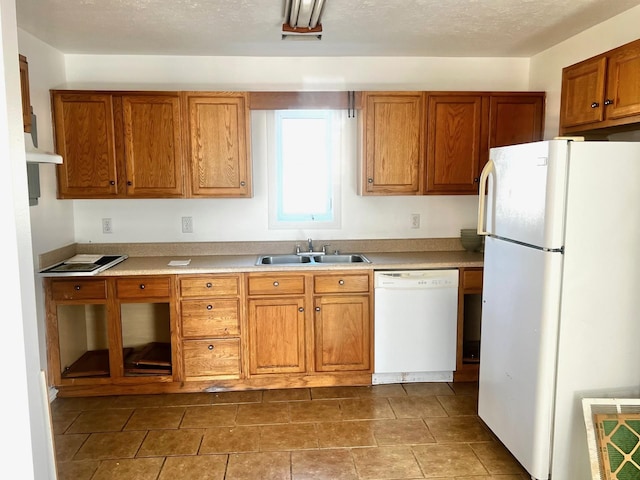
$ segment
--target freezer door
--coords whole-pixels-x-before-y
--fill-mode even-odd
[[[486,167],[490,173],[482,175],[488,178],[488,193],[486,197],[481,196],[480,201],[486,201],[486,218],[480,219],[479,229],[483,228],[488,234],[547,249],[557,249],[563,246],[563,223],[567,176],[568,154],[568,142],[563,140],[554,140],[516,145],[491,149],[489,162]],[[479,191],[484,191],[482,184]],[[482,204],[480,210],[484,211]]]
[[[547,479],[549,475],[552,431],[552,419],[556,361],[556,353],[561,284],[562,253],[546,252],[487,236],[485,247],[478,414],[534,479]]]

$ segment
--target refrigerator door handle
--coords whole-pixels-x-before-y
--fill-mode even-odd
[[[477,231],[478,235],[489,235],[489,232],[485,228],[485,214],[487,199],[486,195],[484,193],[486,190],[489,174],[495,174],[495,165],[493,160],[489,159],[481,173],[479,181],[479,199],[478,220]]]

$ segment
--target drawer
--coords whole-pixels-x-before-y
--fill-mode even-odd
[[[315,275],[314,280],[314,293],[365,293],[369,291],[369,274],[328,274],[326,275]]]
[[[240,363],[240,341],[237,337],[228,339],[188,340],[183,342],[184,373],[186,377],[233,375],[234,376],[239,376],[241,370]]]
[[[204,337],[227,336],[235,336],[239,335],[239,301],[236,299],[211,299],[209,300],[190,300],[181,302],[182,335],[186,337]]]
[[[462,274],[462,286],[464,290],[481,290],[483,283],[483,270],[479,269],[475,270],[465,269]]]
[[[116,280],[116,289],[118,298],[139,298],[162,297],[170,297],[170,277],[136,277],[134,278],[121,278]]]
[[[55,280],[51,281],[51,292],[54,300],[98,299],[106,299],[107,295],[107,285],[106,280],[90,279],[92,280]]]
[[[234,296],[239,294],[239,276],[200,276],[194,277],[180,278],[180,295],[183,297],[198,297],[221,296]]]
[[[269,295],[292,294],[304,294],[305,290],[305,277],[302,275],[296,275],[286,276],[249,276],[248,281],[248,291],[249,295]]]

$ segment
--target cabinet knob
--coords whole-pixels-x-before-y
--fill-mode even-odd
[[[213,350],[214,348],[214,346],[210,344],[210,345],[207,346],[208,350]]]
[[[318,312],[321,310],[320,307],[315,307],[315,311]]]
[[[274,281],[273,284],[274,287],[278,287],[279,286],[279,282],[278,281]]]
[[[206,284],[206,288],[210,288],[212,287],[212,283],[208,282]]]
[[[75,285],[74,288],[77,292],[78,291],[81,289],[81,286],[79,285]]]
[[[130,186],[132,186],[132,182],[131,181],[127,181],[127,185]]]
[[[302,313],[303,311],[304,313],[304,308],[303,307],[299,307],[298,311]]]
[[[240,183],[240,187],[241,185],[242,187],[246,186],[246,182],[245,181],[241,181]]]
[[[370,184],[374,183],[373,182],[373,178],[368,178],[367,182]]]
[[[474,183],[478,183],[479,181],[479,177],[475,177],[473,181]]]
[[[591,108],[595,108],[599,107],[599,103],[597,102],[592,102],[591,104]]]
[[[143,290],[145,289],[145,284],[140,284],[139,287],[142,291]]]
[[[207,305],[206,309],[208,310],[212,310],[213,308],[213,306],[209,304],[210,305]]]
[[[609,99],[605,99],[604,104],[605,105],[609,105],[613,104],[613,100]]]
[[[115,181],[112,180],[108,183],[110,183],[110,185],[115,185]]]
[[[344,280],[340,279],[338,282],[338,284],[342,286],[343,285],[345,284]]]

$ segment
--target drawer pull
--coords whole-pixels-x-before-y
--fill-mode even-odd
[[[206,288],[210,288],[212,287],[212,283],[208,282],[206,284]]]
[[[208,344],[208,350],[213,350],[214,348],[214,346],[210,344],[209,346]]]
[[[78,291],[81,289],[81,286],[79,285],[75,285],[74,288],[77,292]]]
[[[278,287],[279,286],[279,282],[278,281],[274,281],[273,284],[274,287]]]
[[[139,287],[142,291],[143,290],[145,289],[145,284],[140,284]]]
[[[302,313],[303,311],[304,313],[304,308],[303,307],[299,307],[298,311]]]
[[[315,311],[318,312],[321,310],[320,307],[315,307]]]
[[[207,305],[206,309],[208,310],[212,310],[213,308],[213,306],[209,304],[210,305]]]
[[[342,279],[338,281],[339,286],[340,285],[344,285],[345,284],[344,279],[343,281]]]

